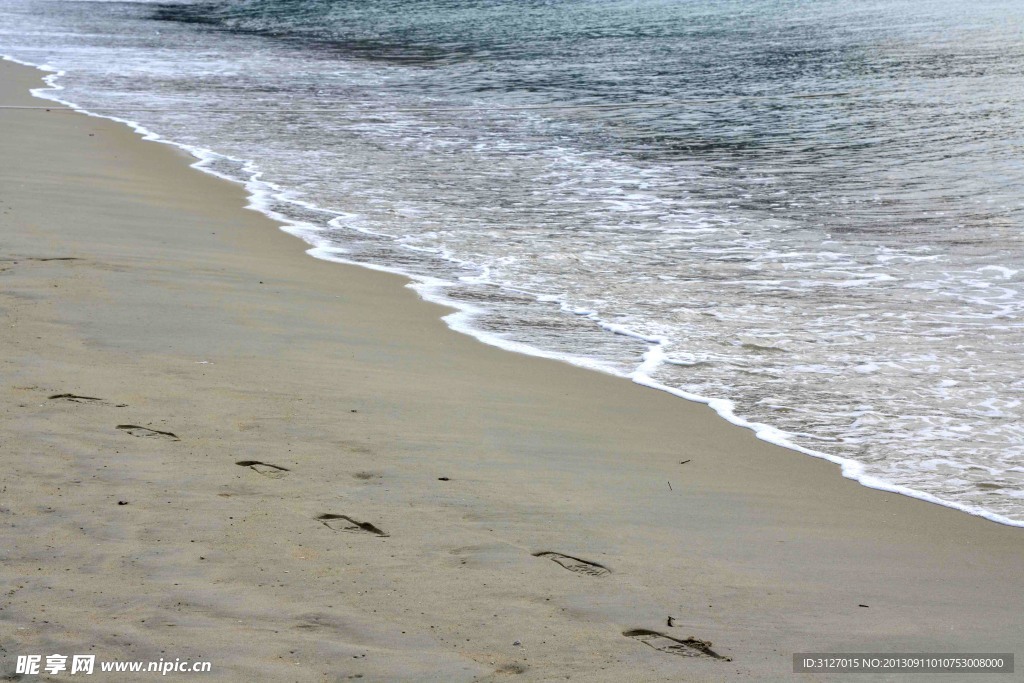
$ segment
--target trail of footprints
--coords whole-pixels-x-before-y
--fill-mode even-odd
[[[660,652],[677,656],[708,658],[731,662],[731,657],[722,655],[712,650],[712,643],[691,636],[685,639],[679,639],[656,631],[645,629],[634,629],[623,632],[623,636],[635,640]],[[599,563],[553,551],[533,552],[534,557],[549,559],[563,568],[578,575],[597,578],[609,576],[612,572],[609,568]],[[324,513],[315,518],[332,531],[372,535],[385,538],[390,535],[370,522],[359,521],[347,515]],[[235,464],[249,469],[263,476],[275,479],[287,476],[291,470],[281,466],[254,460],[239,460]],[[174,433],[137,425],[123,424],[115,427],[133,436],[145,438],[161,438],[179,441],[179,437]],[[79,403],[111,404],[101,398],[65,393],[52,395],[48,399]],[[367,479],[377,475],[357,473],[356,478]],[[127,404],[116,404],[117,408]]]
[[[143,438],[159,438],[180,441],[179,437],[172,432],[155,429],[139,425],[129,424],[119,424],[114,428],[133,436]],[[47,400],[83,404],[102,405],[118,407],[127,407],[127,404],[113,404],[103,398],[67,393],[49,395]]]
[[[133,436],[143,438],[159,438],[180,441],[179,437],[172,432],[155,429],[139,425],[129,424],[119,424],[114,428]],[[48,400],[71,403],[113,406],[118,408],[127,407],[127,404],[114,404],[102,398],[68,393],[61,393],[48,396]],[[66,259],[51,259],[55,260],[68,260]]]

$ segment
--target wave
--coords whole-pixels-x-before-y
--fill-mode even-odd
[[[459,283],[410,272],[405,269],[346,258],[346,252],[324,236],[322,227],[286,215],[273,207],[287,204],[307,212],[332,216],[326,224],[339,229],[347,217],[298,198],[295,193],[262,178],[262,172],[253,161],[231,157],[206,148],[182,143],[166,138],[135,121],[88,110],[57,95],[65,88],[57,82],[66,73],[49,65],[24,61],[9,55],[2,55],[4,60],[36,68],[48,74],[43,79],[47,87],[32,89],[33,96],[61,104],[85,115],[126,124],[145,140],[167,144],[183,149],[197,159],[191,167],[223,179],[243,184],[248,196],[247,208],[260,212],[279,224],[282,230],[303,240],[311,246],[307,253],[319,259],[401,275],[410,280],[409,286],[424,299],[454,309],[442,319],[452,330],[469,335],[486,344],[517,353],[556,360],[630,380],[638,384],[690,401],[707,405],[728,422],[751,431],[761,440],[839,465],[843,476],[870,488],[899,494],[985,518],[1004,525],[1024,527],[1024,520],[1016,520],[980,507],[947,500],[929,493],[893,483],[868,473],[864,463],[805,447],[793,441],[793,435],[764,423],[748,420],[738,415],[733,400],[699,395],[658,382],[654,377],[659,366],[678,363],[667,358],[668,338],[642,334],[629,327],[602,319],[596,312],[575,308],[555,297],[519,291],[540,303],[557,303],[564,312],[583,317],[602,329],[647,345],[641,364],[632,372],[624,372],[610,363],[576,354],[550,351],[531,344],[508,339],[473,324],[490,310],[484,305],[472,304],[446,296],[445,291]],[[225,163],[238,170],[243,179],[217,169]],[[477,282],[497,285],[480,276]]]

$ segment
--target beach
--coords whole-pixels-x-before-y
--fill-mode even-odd
[[[0,224],[2,228],[3,482],[4,674],[12,674],[17,654],[95,654],[101,660],[209,660],[215,680],[560,680],[785,680],[796,652],[1013,652],[1024,634],[1024,596],[1019,589],[1024,532],[944,507],[862,487],[827,462],[766,443],[700,405],[608,375],[501,350],[451,331],[440,318],[450,310],[420,300],[400,276],[313,259],[302,242],[247,206],[244,188],[189,168],[190,156],[168,145],[144,141],[127,126],[52,106],[50,110],[0,110]],[[4,61],[0,66],[0,105],[40,106],[28,91],[41,85],[42,72]]]

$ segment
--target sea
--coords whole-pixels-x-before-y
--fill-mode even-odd
[[[222,0],[210,1],[0,0],[0,54],[50,71],[38,95],[128,123],[149,138],[188,148],[200,169],[246,184],[251,204],[309,243],[312,256],[406,274],[422,297],[453,306],[448,325],[505,349],[556,358],[704,403],[766,440],[837,462],[846,477],[1005,523],[1024,526],[1024,5],[1018,0]]]

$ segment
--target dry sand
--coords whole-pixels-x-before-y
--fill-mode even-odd
[[[314,260],[303,244],[245,205],[243,189],[190,168],[182,151],[138,139],[126,126],[74,113],[0,110],[0,343],[2,347],[2,608],[1,673],[12,673],[16,654],[93,653],[104,659],[211,660],[214,680],[523,680],[660,681],[822,679],[791,674],[793,651],[1014,651],[1024,636],[1024,531],[846,481],[831,464],[761,442],[700,406],[612,377],[498,350],[452,332],[439,319],[447,310],[420,301],[400,277]],[[706,640],[727,660],[662,651],[623,633],[637,629]],[[26,92],[39,84],[40,72],[4,62],[0,67],[0,104],[41,104]],[[386,537],[339,519],[319,520],[325,513],[371,524]],[[583,558],[601,568],[540,552]],[[61,393],[101,399],[50,398]]]

